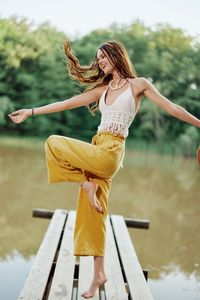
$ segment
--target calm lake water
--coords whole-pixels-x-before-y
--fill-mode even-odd
[[[194,159],[186,160],[182,158],[156,155],[151,153],[141,153],[127,150],[123,169],[119,172],[113,180],[109,203],[109,213],[150,220],[150,230],[134,229],[128,229],[135,246],[142,268],[149,270],[149,285],[155,300],[196,300],[200,298],[200,169],[196,164]],[[78,186],[73,183],[47,184],[47,177],[43,142],[25,140],[0,139],[0,258],[0,300],[16,300],[18,295],[33,261],[50,220],[32,218],[32,208],[38,208],[54,209],[63,208],[68,210],[76,209],[76,205]]]

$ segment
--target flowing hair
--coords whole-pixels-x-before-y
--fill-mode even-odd
[[[127,51],[124,46],[120,43],[115,41],[109,41],[104,43],[97,49],[94,61],[88,66],[81,66],[78,59],[73,53],[71,49],[71,45],[69,41],[65,41],[64,44],[64,49],[66,56],[67,60],[67,64],[69,76],[77,80],[82,83],[88,85],[84,91],[85,92],[91,90],[97,87],[103,86],[108,84],[112,78],[112,74],[105,74],[99,67],[97,59],[97,53],[99,49],[101,50],[108,59],[111,64],[116,70],[121,77],[126,78],[136,78],[136,73],[134,68],[129,58]],[[99,100],[94,102],[88,106],[90,112],[94,115],[94,111],[98,109]]]

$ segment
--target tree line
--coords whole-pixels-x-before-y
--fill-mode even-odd
[[[51,134],[59,134],[89,140],[95,132],[100,120],[100,114],[97,112],[95,117],[91,115],[86,107],[79,108],[54,114],[38,116],[34,119],[30,118],[23,123],[17,125],[13,124],[7,116],[11,111],[23,108],[37,107],[46,104],[66,99],[83,91],[85,87],[69,77],[67,71],[63,46],[64,41],[69,38],[64,33],[59,31],[48,23],[36,26],[25,18],[12,17],[8,19],[0,18],[0,102],[1,106],[0,115],[0,135],[37,136],[45,137]],[[100,44],[108,40],[116,40],[123,43],[127,49],[131,60],[136,70],[138,77],[142,76],[148,78],[158,89],[164,95],[172,101],[182,106],[197,117],[200,118],[200,74],[199,70],[200,62],[200,42],[198,38],[187,34],[182,30],[163,23],[152,29],[146,26],[139,20],[129,25],[121,25],[114,23],[108,29],[92,30],[89,34],[71,39],[72,47],[82,65],[90,64],[93,60],[97,49]],[[139,112],[130,128],[129,141],[143,141],[160,144],[171,142],[182,147],[185,154],[191,155],[191,149],[197,146],[200,135],[197,129],[170,116],[147,99],[144,99]]]

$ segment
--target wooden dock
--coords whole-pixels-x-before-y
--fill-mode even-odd
[[[76,212],[57,209],[54,211],[48,211],[40,209],[33,210],[33,217],[51,218],[50,223],[30,271],[26,279],[18,300],[83,300],[80,293],[88,289],[93,273],[93,257],[89,256],[85,256],[77,257],[73,256],[73,235],[75,223]],[[129,234],[127,227],[145,228],[149,228],[149,222],[130,219],[126,219],[122,216],[118,215],[112,215],[107,217],[107,235],[105,259],[105,267],[108,279],[108,282],[98,290],[92,299],[97,300],[152,300],[153,298],[148,286],[145,275],[147,279],[147,272],[143,272]]]

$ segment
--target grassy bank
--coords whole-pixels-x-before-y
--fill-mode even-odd
[[[171,155],[178,156],[184,156],[184,152],[180,145],[178,145],[174,142],[166,142],[162,143],[156,142],[150,142],[142,140],[127,140],[127,148],[130,150],[132,150],[144,152],[149,152],[154,153]],[[194,148],[194,152],[195,154],[195,150]],[[194,155],[193,153],[192,157]]]
[[[39,148],[43,148],[44,146],[45,138],[37,137],[28,137],[10,136],[0,136],[0,145],[3,145],[12,147],[16,147],[31,148],[31,149],[34,147]]]
[[[190,155],[186,155],[185,152],[185,148],[182,148],[176,141],[170,142],[150,142],[143,140],[136,140],[128,138],[126,144],[127,149],[130,150],[136,151],[162,154],[174,156],[186,156],[195,157],[196,153],[197,146],[195,144],[190,150]],[[44,143],[46,139],[46,137],[30,137],[8,136],[0,136],[0,145],[7,145],[13,147],[22,147],[31,148],[35,147],[40,148],[44,148]]]

